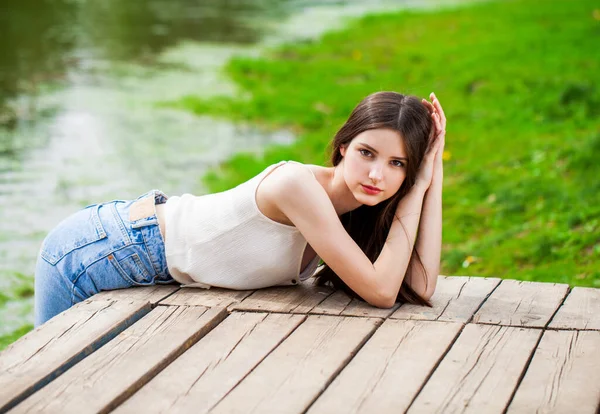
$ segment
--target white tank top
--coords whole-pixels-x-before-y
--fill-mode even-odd
[[[259,183],[272,171],[288,161],[283,161],[272,165],[250,180],[224,192],[199,196],[188,194],[170,197],[165,206],[166,239],[165,243],[167,263],[170,273],[175,280],[187,286],[208,288],[212,286],[234,289],[247,290],[279,285],[293,285],[312,276],[318,265],[319,257],[315,257],[301,273],[300,266],[307,242],[297,228],[276,222],[262,214],[257,205],[255,196]]]

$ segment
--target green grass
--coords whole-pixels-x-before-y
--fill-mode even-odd
[[[15,312],[15,308],[11,306],[17,303],[23,304],[23,300],[31,299],[34,295],[34,286],[33,275],[29,276],[17,271],[5,270],[0,272],[0,280],[4,280],[3,289],[0,293],[0,311],[2,311],[0,315],[0,328],[4,327],[3,325],[3,316],[8,314],[8,308]],[[4,329],[0,329],[0,352],[2,350],[28,332],[33,329],[33,325],[27,323],[12,331]],[[22,312],[32,312],[33,303],[32,306],[23,308],[22,306],[18,306],[19,317],[23,317]]]
[[[21,337],[33,329],[33,325],[27,324],[7,335],[0,336],[0,351],[4,350],[7,347]]]
[[[170,104],[196,113],[261,124],[266,129],[288,128],[297,133],[299,139],[291,146],[271,146],[262,155],[238,154],[202,178],[211,191],[225,190],[251,177],[267,165],[286,158],[321,164],[327,159],[325,146],[361,98],[377,90],[393,90],[425,97],[433,90],[443,103],[448,119],[447,149],[449,157],[445,164],[443,274],[495,276],[600,287],[600,167],[598,161],[600,154],[600,4],[594,0],[519,0],[488,3],[430,13],[401,13],[367,16],[339,32],[327,34],[320,41],[282,46],[257,59],[236,57],[227,67],[228,74],[240,85],[244,98],[221,98],[205,100],[194,95]]]

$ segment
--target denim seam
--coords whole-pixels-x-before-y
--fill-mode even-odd
[[[75,301],[75,290],[78,289],[82,294],[82,296],[85,296],[85,292],[80,288],[73,284],[71,290],[71,306],[73,306],[76,304]],[[78,303],[84,300],[87,300],[85,299],[82,300],[78,302]]]
[[[125,271],[122,267],[117,259],[115,258],[112,264],[116,269],[119,274],[126,280],[134,284],[134,286],[145,286],[152,285],[152,281],[145,283],[141,283],[136,281],[132,278],[128,276]],[[135,258],[139,260],[139,256],[136,252],[132,254],[121,260],[124,260],[132,256],[135,263],[139,266]],[[140,267],[140,271],[144,272],[143,267]]]
[[[96,243],[101,240],[104,240],[102,239],[97,239],[81,245],[74,248],[68,252],[63,255],[60,259],[56,261],[51,260],[45,256],[47,256],[43,250],[40,255],[42,259],[46,261],[49,264],[53,266],[57,266],[65,257],[74,252],[90,245],[91,244]]]
[[[146,242],[146,238],[145,233],[144,231],[140,229],[141,231],[142,238],[145,248],[145,250],[148,256],[150,262],[154,270],[156,276],[160,276],[162,272],[161,273],[161,269],[159,269],[158,262],[155,263],[155,258],[148,246]]]
[[[47,252],[45,247],[45,243],[43,243],[40,252],[40,257],[52,266],[56,266],[60,262],[69,254],[77,250],[87,246],[100,240],[105,239],[107,235],[103,225],[99,217],[98,208],[99,210],[100,205],[95,205],[91,211],[91,217],[93,224],[95,228],[98,233],[98,238],[88,241],[85,243],[74,247],[67,252],[62,254],[60,258],[56,260]]]
[[[125,259],[131,256],[133,260],[138,267],[142,274],[153,279],[157,275],[150,275],[145,268],[145,266],[137,253],[135,253],[131,255],[126,257]]]
[[[123,249],[136,245],[140,244],[142,243],[132,243],[132,244],[113,249],[112,249],[106,253],[98,257],[98,258],[86,265],[84,269],[77,275],[72,283],[73,283],[74,286],[78,281],[79,278],[86,272],[88,268],[99,261],[104,259],[108,257],[110,255]]]
[[[98,233],[100,237],[100,239],[106,238],[107,236],[99,216],[99,211],[100,205],[97,205],[92,208],[91,215],[94,222],[94,224]]]
[[[54,269],[67,284],[70,284],[70,288],[71,296],[70,301],[71,299],[71,305],[69,306],[73,306],[75,304],[74,301],[74,289],[75,283],[71,281],[68,277],[66,277],[60,269],[55,265],[51,265]]]
[[[116,204],[114,203],[110,205],[110,209],[113,216],[123,236],[125,241],[129,244],[126,245],[131,245],[132,243],[131,237],[127,231],[125,226],[117,211]]]

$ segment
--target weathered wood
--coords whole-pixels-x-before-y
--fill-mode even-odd
[[[185,412],[202,413],[207,412],[244,378],[248,373],[306,318],[301,315],[233,312],[228,318],[175,361],[122,405],[115,410],[114,414],[133,413]]]
[[[210,289],[192,288],[183,288],[160,302],[160,305],[179,305],[194,306],[217,307],[226,307],[234,303],[239,302],[251,294],[253,290],[243,291],[239,291],[212,287]]]
[[[473,318],[474,323],[494,324],[512,326],[539,327],[545,327],[562,302],[568,291],[568,284],[557,284],[533,282],[525,282],[513,280],[503,280],[490,296]]]
[[[575,287],[570,293],[562,307],[558,311],[549,326],[550,328],[563,329],[573,329],[600,330],[600,289]]]
[[[140,286],[124,289],[120,289],[101,292],[91,297],[90,300],[98,301],[107,300],[130,301],[136,301],[147,302],[153,305],[158,303],[162,300],[175,292],[179,289],[178,285],[171,284],[167,285]]]
[[[398,320],[387,320],[378,330],[308,411],[310,414],[325,413],[398,413],[406,410],[421,387],[453,341],[463,325],[458,323]]]
[[[329,316],[323,315],[311,315],[277,348],[259,365],[210,412],[216,413],[233,412],[246,413],[259,412],[296,413],[303,412],[333,378],[371,334],[381,320],[375,319]]]
[[[346,308],[342,311],[341,316],[358,316],[365,317],[382,318],[386,318],[392,314],[400,305],[399,303],[394,304],[394,306],[388,309],[384,309],[375,307],[362,300],[357,299],[353,298]]]
[[[436,290],[431,300],[432,308],[416,305],[408,304],[404,304],[395,312],[389,317],[395,319],[428,320],[433,320],[455,322],[468,322],[481,304],[496,287],[500,283],[500,279],[496,278],[468,277],[451,277],[439,276],[437,283]]]
[[[546,331],[543,336],[525,376],[509,408],[508,413],[562,413],[595,414],[600,407],[600,358],[598,354],[600,347],[600,332],[590,331]]]
[[[458,338],[409,409],[408,413],[451,413],[455,412],[490,413],[501,413],[506,407],[532,352],[541,334],[541,330],[491,325],[468,324]]]
[[[9,409],[59,376],[88,355],[97,350],[130,325],[149,312],[151,308],[149,303],[137,301],[93,300],[89,299],[77,304],[68,310],[58,315],[12,344],[0,354],[0,412]]]
[[[354,298],[352,298],[342,291],[334,291],[334,292],[322,302],[317,305],[308,312],[311,314],[323,314],[330,315],[353,316],[380,318],[386,318],[396,310],[401,304],[395,304],[391,309],[380,309],[368,304],[367,302]]]
[[[15,413],[35,412],[86,413],[108,412],[120,404],[210,330],[228,314],[224,308],[183,307],[166,307],[158,306],[131,327],[121,333],[106,345],[82,361],[58,378],[14,408]]]
[[[404,305],[397,310],[380,310],[330,288],[315,286],[313,279],[298,286],[270,288],[251,293],[218,289],[180,289],[175,285],[126,289],[98,294],[67,311],[20,339],[0,354],[0,412],[111,412],[265,412],[452,412],[600,412],[600,358],[595,358],[600,345],[600,289],[574,288],[567,297],[567,285],[462,277],[440,277],[432,308]],[[227,309],[248,309],[244,312],[235,311],[227,317]],[[536,351],[535,346],[549,323]]]
[[[238,304],[231,305],[229,310],[248,311],[260,311],[290,313],[307,313],[331,294],[333,290],[329,287],[317,286],[310,284],[301,284],[297,286],[275,287],[258,290]]]
[[[314,314],[339,315],[345,310],[352,300],[353,299],[341,290],[337,290],[329,296],[322,302],[309,311],[309,313]]]

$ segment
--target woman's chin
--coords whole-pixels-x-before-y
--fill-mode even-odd
[[[355,193],[355,198],[361,205],[374,206],[385,200],[379,195],[371,195],[365,194],[361,192],[362,193],[356,194]]]

